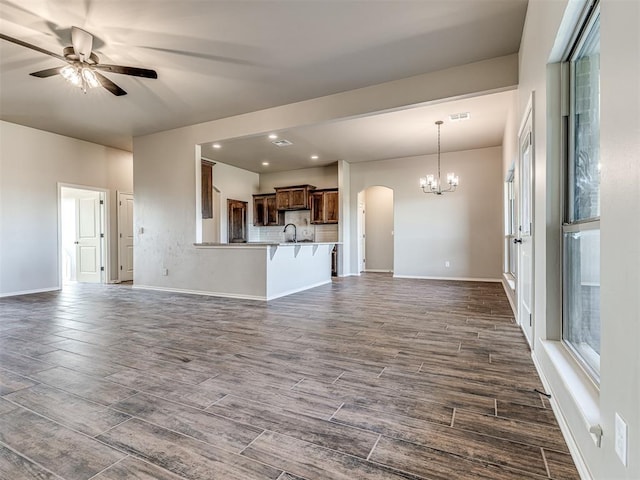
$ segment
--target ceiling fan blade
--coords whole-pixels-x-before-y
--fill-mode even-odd
[[[72,43],[74,50],[80,61],[86,61],[90,56],[92,52],[93,40],[93,35],[88,32],[77,27],[73,26],[71,30],[71,37]]]
[[[94,68],[112,73],[116,73],[153,79],[157,79],[157,73],[155,70],[133,67],[113,65],[101,64],[96,64]]]
[[[114,95],[119,96],[125,95],[128,93],[117,85],[107,78],[99,73],[94,71],[95,76],[103,87],[109,91]]]
[[[33,50],[42,53],[46,54],[58,59],[66,62],[67,60],[62,56],[28,43],[0,33],[0,39],[2,39],[16,44]]]
[[[61,69],[65,67],[54,67],[56,68],[52,68],[39,71],[31,73],[29,74],[32,76],[40,78],[45,78],[59,74]]]

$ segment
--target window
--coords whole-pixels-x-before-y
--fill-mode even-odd
[[[600,53],[599,12],[597,8],[590,14],[567,59],[569,88],[569,110],[567,136],[567,157],[564,202],[563,251],[563,340],[595,380],[599,381],[600,359],[600,170],[599,130],[600,126]]]
[[[514,282],[517,277],[517,245],[514,241],[517,237],[517,208],[515,198],[514,171],[510,170],[504,189],[505,195],[505,259],[504,272],[511,276]]]

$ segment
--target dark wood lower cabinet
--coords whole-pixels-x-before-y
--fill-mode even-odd
[[[247,242],[247,202],[229,199],[227,200],[228,210],[228,243],[242,243]]]

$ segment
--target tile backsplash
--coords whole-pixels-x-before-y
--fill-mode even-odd
[[[285,211],[285,224],[292,223],[297,226],[297,240],[308,240],[318,242],[332,242],[338,240],[338,224],[318,225],[314,225],[310,223],[310,210]],[[260,242],[272,242],[277,243],[291,240],[293,236],[293,228],[289,227],[285,235],[283,226],[259,227],[251,225],[249,229],[249,241]]]

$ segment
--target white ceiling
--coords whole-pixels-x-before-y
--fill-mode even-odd
[[[0,119],[127,150],[132,148],[132,137],[308,99],[518,52],[528,0],[259,0],[253,1],[151,0],[0,0],[0,32],[60,54],[64,46],[70,45],[70,26],[79,26],[95,35],[94,50],[104,63],[151,68],[159,72],[157,81],[112,74],[105,74],[129,93],[117,98],[101,88],[84,94],[58,76],[42,79],[27,75],[32,72],[61,65],[55,58],[0,40]],[[385,144],[383,139],[359,145],[345,137],[340,148],[327,149],[327,154],[362,159],[366,150],[389,150],[396,141],[400,152],[412,150],[399,133]],[[343,138],[347,133],[336,124],[287,132],[319,149],[327,144],[317,138]],[[354,124],[358,137],[367,140],[366,128],[395,129],[394,124],[383,127],[375,124],[396,117],[370,118]],[[411,123],[423,139],[433,133],[429,127],[431,120],[422,116]]]
[[[221,148],[213,149],[213,141],[202,145],[202,157],[259,173],[283,171],[301,168],[325,166],[342,159],[351,163],[398,158],[435,153],[437,149],[437,120],[444,120],[441,130],[441,149],[442,153],[501,145],[507,113],[513,99],[514,91],[509,91],[431,105],[420,106],[358,118],[345,120],[281,131],[270,132],[278,135],[278,140],[285,139],[293,143],[285,148],[274,145],[267,134],[263,135],[222,140],[213,139]],[[462,121],[449,121],[449,115],[461,112],[470,112],[470,119]],[[311,155],[317,155],[319,159],[311,159]],[[261,165],[266,161],[268,166]]]

